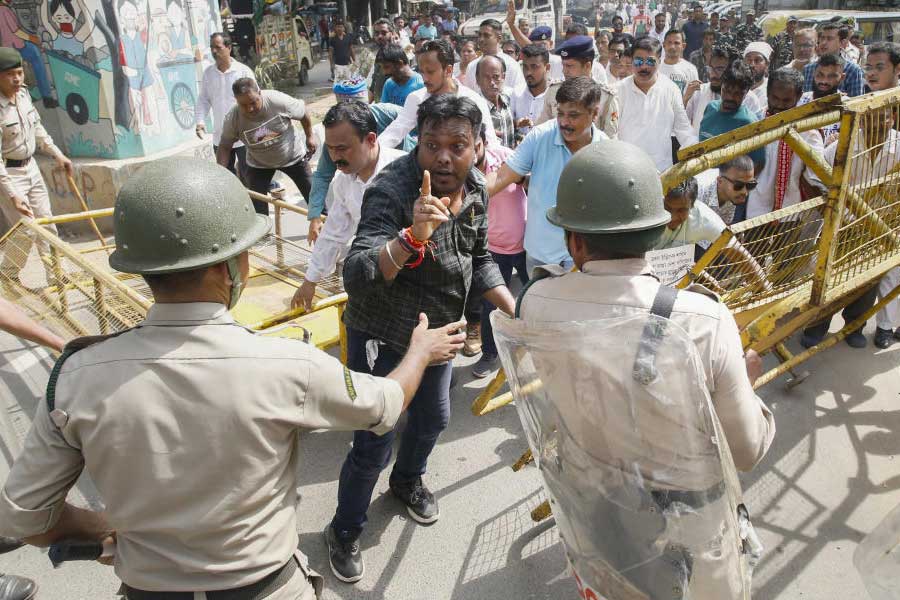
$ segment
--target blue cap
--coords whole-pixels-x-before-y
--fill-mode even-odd
[[[367,98],[367,89],[366,80],[362,78],[354,78],[348,80],[336,81],[333,86],[333,92],[338,96],[360,96],[366,94]]]
[[[548,40],[552,38],[552,29],[547,26],[538,26],[531,31],[529,35],[529,41],[543,41]]]
[[[558,45],[553,52],[564,58],[580,58],[584,59],[588,58],[593,59],[595,55],[595,51],[594,40],[588,36],[575,36]]]

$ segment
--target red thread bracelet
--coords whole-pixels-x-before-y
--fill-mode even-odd
[[[422,264],[427,250],[431,253],[432,259],[434,259],[434,243],[429,240],[423,241],[416,238],[409,227],[400,230],[399,235],[401,244],[408,249],[411,248],[413,252],[418,254],[417,259],[405,266],[410,269],[415,268]]]

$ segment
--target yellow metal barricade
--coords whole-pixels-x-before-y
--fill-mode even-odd
[[[0,294],[16,304],[32,318],[65,338],[110,333],[135,326],[143,320],[153,301],[151,292],[141,277],[112,271],[107,262],[112,241],[69,243],[51,231],[47,226],[112,216],[112,208],[30,221],[20,221],[0,239]],[[269,202],[274,208],[275,230],[250,248],[250,275],[240,301],[233,311],[237,321],[264,334],[302,339],[306,337],[322,349],[341,344],[342,357],[345,349],[341,318],[346,300],[340,272],[317,284],[317,299],[309,315],[304,309],[291,309],[291,299],[296,289],[302,284],[311,253],[308,248],[282,237],[284,220],[305,215],[306,210],[270,197],[248,192],[253,199]]]

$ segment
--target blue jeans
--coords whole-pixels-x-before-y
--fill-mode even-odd
[[[22,58],[32,66],[40,94],[42,98],[52,98],[52,89],[40,51],[36,45],[31,42],[25,41],[24,46],[19,51]]]
[[[452,363],[427,367],[416,393],[407,410],[407,425],[401,435],[400,445],[391,476],[393,481],[411,481],[425,473],[427,460],[440,434],[449,425],[450,409],[449,391],[452,371]],[[332,524],[338,536],[345,541],[358,539],[367,521],[366,515],[378,477],[390,460],[396,432],[392,431],[380,436],[367,430],[354,431],[353,445],[341,469],[338,493],[338,505]],[[401,361],[402,355],[384,345],[379,345],[374,367],[370,369],[366,357],[366,344],[371,338],[368,334],[347,328],[348,345],[347,368],[381,377],[389,374]]]
[[[507,286],[509,286],[512,278],[512,272],[514,267],[523,286],[528,283],[529,277],[526,265],[526,252],[509,255],[489,252],[496,263]],[[495,358],[498,354],[492,331],[489,315],[496,307],[485,299],[482,300],[481,321],[482,355],[486,358]]]

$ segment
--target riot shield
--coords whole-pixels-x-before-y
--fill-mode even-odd
[[[648,314],[597,321],[566,323],[530,323],[493,312],[491,317],[499,353],[530,446],[544,480],[566,551],[584,598],[611,600],[750,600],[750,568],[743,555],[738,516],[740,489],[736,472],[707,391],[705,375],[694,343],[676,323]]]

